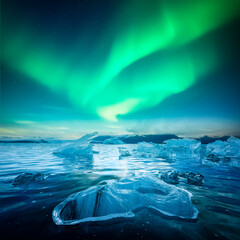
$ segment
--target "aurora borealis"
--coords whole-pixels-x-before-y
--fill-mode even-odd
[[[115,129],[127,129],[130,122],[139,129],[143,122],[154,121],[156,125],[169,122],[173,126],[178,126],[179,120],[202,122],[207,125],[211,122],[218,121],[213,126],[220,125],[219,129],[211,129],[211,134],[224,126],[228,128],[222,130],[228,133],[229,121],[232,125],[231,132],[238,132],[240,124],[239,97],[239,72],[237,67],[239,63],[239,16],[240,2],[236,0],[175,0],[171,1],[163,0],[97,1],[49,1],[49,3],[40,1],[25,1],[3,0],[2,5],[1,20],[2,30],[1,59],[2,66],[1,109],[1,130],[6,134],[20,128],[28,129],[30,123],[38,123],[37,127],[51,124],[57,126],[62,130],[71,126],[78,121],[83,122],[82,127],[103,126],[111,126]],[[180,126],[177,130],[173,127],[170,131],[184,133]],[[147,131],[144,125],[142,131]]]

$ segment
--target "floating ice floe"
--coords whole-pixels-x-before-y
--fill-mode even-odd
[[[81,157],[89,159],[92,159],[93,157],[93,146],[94,145],[90,144],[91,138],[97,134],[96,132],[93,133],[85,135],[81,138],[71,143],[59,148],[53,152],[56,155],[63,157],[77,158]]]
[[[45,180],[45,175],[40,173],[24,173],[19,175],[13,180],[12,185],[16,186],[23,185],[27,185],[31,183],[37,183]]]
[[[114,138],[109,138],[103,141],[103,144],[124,144],[124,142],[118,138],[116,137],[112,137]]]
[[[88,222],[99,222],[110,221],[117,219],[131,218],[135,216],[135,213],[144,208],[150,209],[153,213],[181,219],[191,220],[197,218],[198,214],[198,210],[191,202],[192,194],[185,190],[165,183],[157,177],[143,174],[143,175],[128,177],[121,180],[111,180],[105,181],[106,185],[98,185],[72,195],[54,208],[52,215],[53,221],[58,225],[71,225]]]
[[[118,147],[119,151],[119,155],[120,153],[119,158],[120,159],[122,159],[124,157],[132,156],[131,155],[129,151],[126,147]]]
[[[168,172],[161,174],[160,177],[164,182],[171,184],[177,184],[181,181],[180,180],[179,178],[183,178],[187,179],[187,183],[191,185],[197,185],[199,186],[203,184],[204,178],[201,174],[197,173],[188,172],[182,173],[180,173],[176,171],[168,171]]]
[[[203,163],[209,165],[227,165],[236,167],[240,167],[240,139],[232,136],[226,141],[224,141],[218,140],[214,142],[207,145],[206,148],[206,155],[204,159],[203,158]]]

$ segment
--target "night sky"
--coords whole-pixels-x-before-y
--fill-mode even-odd
[[[240,135],[240,0],[100,0],[52,0],[48,1],[28,0],[1,0],[1,83],[0,136],[21,137],[37,136],[44,137],[76,138],[85,133],[96,130],[102,133],[124,134],[131,133],[143,134],[150,133],[171,133],[183,136],[194,136],[209,135],[214,136],[231,135]]]

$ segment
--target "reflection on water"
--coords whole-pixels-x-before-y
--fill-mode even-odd
[[[202,165],[200,156],[177,156],[172,159],[156,159],[142,158],[131,156],[119,160],[118,145],[104,145],[98,144],[94,146],[94,150],[98,152],[92,160],[80,159],[71,159],[61,158],[51,154],[60,144],[32,144],[0,144],[0,180],[1,184],[0,197],[0,228],[4,239],[56,239],[70,238],[75,239],[121,239],[125,238],[130,239],[228,239],[238,239],[240,236],[239,232],[240,214],[240,177],[239,170],[225,166],[221,167],[216,166],[210,167]],[[53,222],[51,216],[53,208],[71,194],[95,185],[104,180],[113,179],[119,179],[135,172],[148,172],[156,175],[160,172],[171,170],[200,172],[205,178],[205,183],[201,186],[194,186],[181,183],[177,185],[193,193],[193,204],[199,209],[199,220],[195,223],[167,219],[157,216],[146,210],[139,212],[133,220],[109,224],[89,226],[56,226]],[[19,187],[14,187],[11,183],[14,177],[25,172],[40,172],[46,174],[47,178],[44,182],[37,183]],[[131,151],[137,147],[133,145],[124,145]]]

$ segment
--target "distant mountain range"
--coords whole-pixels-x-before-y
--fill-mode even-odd
[[[96,137],[92,139],[91,143],[101,143],[105,140],[113,137],[117,137],[125,143],[130,144],[136,144],[136,143],[145,141],[146,142],[158,143],[160,144],[167,140],[172,139],[182,139],[176,135],[172,134],[164,134],[152,135],[148,134],[150,135],[123,135],[119,136],[111,135],[101,135]],[[52,143],[71,142],[75,140],[71,140],[43,139],[0,139],[0,143]],[[211,143],[217,140],[227,141],[226,140],[230,137],[228,136],[218,137],[214,137],[204,136],[200,138],[193,138],[200,141],[201,141],[202,144],[206,144]]]
[[[173,134],[164,134],[160,135],[135,135],[117,136],[109,136],[111,135],[98,136],[92,139],[92,143],[101,143],[105,140],[114,137],[116,137],[123,141],[125,143],[130,144],[134,144],[136,143],[146,141],[144,142],[162,143],[163,143],[163,141],[170,139],[178,139],[179,137]]]
[[[219,140],[226,141],[230,136],[215,137],[204,136],[200,138],[194,138],[197,140],[201,141],[202,144],[206,144],[211,143],[217,140]]]
[[[117,137],[125,143],[130,144],[136,144],[136,143],[145,141],[146,142],[160,143],[160,144],[167,140],[172,139],[181,139],[181,137],[176,136],[178,135],[170,134],[161,134],[157,135],[137,135],[117,136],[109,136],[111,135],[98,136],[92,139],[92,143],[101,143],[108,138]],[[204,136],[205,137],[197,138],[193,138],[200,141],[201,141],[202,144],[207,144],[215,141],[218,140],[226,141],[229,137],[229,136],[218,137],[214,137]]]

